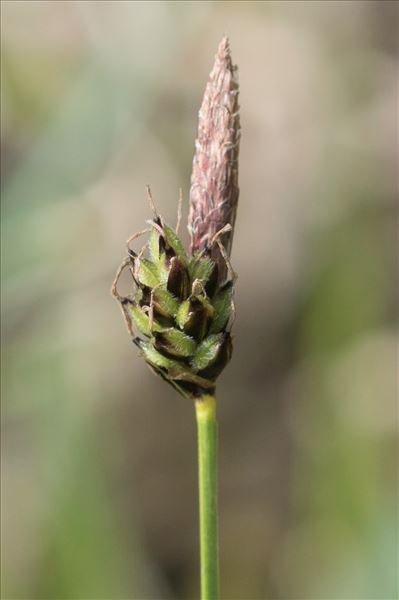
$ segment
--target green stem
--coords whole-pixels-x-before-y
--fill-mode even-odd
[[[195,402],[198,436],[199,486],[200,528],[201,583],[201,600],[219,600],[219,572],[218,549],[218,519],[217,496],[217,426],[215,398],[210,395],[204,395]]]

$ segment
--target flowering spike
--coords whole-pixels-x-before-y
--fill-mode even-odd
[[[228,224],[233,228],[222,235],[222,242],[228,255],[230,254],[239,193],[238,182],[238,160],[240,133],[237,69],[232,63],[228,38],[224,37],[220,43],[215,58],[215,62],[208,81],[199,114],[199,120],[191,180],[190,203],[188,226],[191,238],[191,254],[213,246],[212,241],[215,235]],[[210,253],[220,261],[220,255],[217,247],[213,247]]]
[[[132,250],[129,244],[146,230],[130,237],[127,247],[128,254],[118,271],[111,292],[120,303],[129,334],[150,367],[184,396],[195,399],[214,392],[216,379],[230,360],[232,348],[230,330],[234,315],[233,297],[235,276],[229,260],[238,196],[238,175],[237,168],[239,143],[238,88],[235,67],[232,66],[228,41],[225,37],[219,46],[200,112],[190,194],[189,229],[191,240],[190,254],[186,252],[178,234],[181,213],[179,207],[177,228],[173,230],[159,214],[148,186],[147,193],[153,216],[148,243],[138,254]],[[119,295],[117,287],[120,274],[128,266],[135,290],[126,297]]]

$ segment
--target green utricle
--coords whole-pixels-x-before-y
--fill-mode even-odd
[[[193,398],[213,391],[216,378],[226,365],[231,356],[231,340],[228,330],[232,307],[233,285],[231,281],[218,281],[218,268],[211,256],[211,252],[204,251],[188,258],[183,245],[174,230],[157,217],[153,225],[147,245],[139,255],[132,258],[134,279],[138,288],[136,292],[125,299],[128,303],[125,314],[130,323],[130,329],[134,334],[134,340],[139,347],[145,359],[150,366],[184,395]]]

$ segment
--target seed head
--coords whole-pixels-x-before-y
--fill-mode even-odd
[[[127,255],[118,270],[111,292],[120,303],[129,334],[151,368],[183,395],[194,399],[214,391],[216,379],[230,360],[232,351],[231,329],[234,319],[234,285],[235,277],[229,258],[238,198],[237,168],[239,139],[238,86],[231,61],[228,41],[225,37],[219,46],[214,67],[211,73],[199,115],[199,125],[191,184],[189,220],[188,226],[191,237],[190,253],[186,251],[176,231],[171,228],[157,212],[148,187],[149,200],[154,216],[149,229],[134,235],[127,241]],[[133,284],[131,293],[121,297],[117,288],[119,276],[126,267],[130,270]],[[131,249],[130,241],[149,231],[149,240],[138,254]]]

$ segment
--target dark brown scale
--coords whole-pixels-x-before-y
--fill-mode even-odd
[[[184,327],[184,331],[198,342],[202,341],[208,331],[210,323],[210,315],[207,309],[199,299],[193,296],[190,301],[189,317]]]
[[[151,288],[145,286],[143,287],[142,288],[142,297],[139,302],[139,304],[141,307],[150,305],[151,297]]]
[[[215,358],[210,365],[209,365],[197,374],[204,378],[212,380],[216,379],[223,370],[231,358],[232,352],[232,342],[230,334],[227,332],[225,332],[223,340],[220,346],[217,354]]]
[[[219,292],[223,292],[227,290],[232,288],[233,286],[233,282],[232,280],[228,280],[220,287]]]
[[[187,299],[190,293],[190,281],[186,266],[180,258],[174,255],[170,262],[170,267],[167,285],[167,290],[181,300]]]
[[[165,327],[169,327],[174,326],[175,322],[173,317],[164,313],[156,299],[156,293],[153,299],[153,314],[158,324]],[[146,286],[142,288],[142,297],[139,302],[139,307],[150,309],[151,305],[151,288]]]
[[[216,291],[218,284],[219,274],[219,270],[218,263],[214,262],[214,267],[211,273],[205,286],[205,291],[208,297],[211,298],[213,297]]]
[[[176,254],[172,248],[168,245],[164,237],[163,236],[159,236],[159,250],[160,254],[165,253],[166,259],[166,264],[169,265],[172,258],[176,256]]]
[[[171,316],[166,316],[158,311],[154,303],[153,307],[154,313],[154,317],[159,325],[163,327],[172,327],[175,325],[175,321],[173,317]]]

